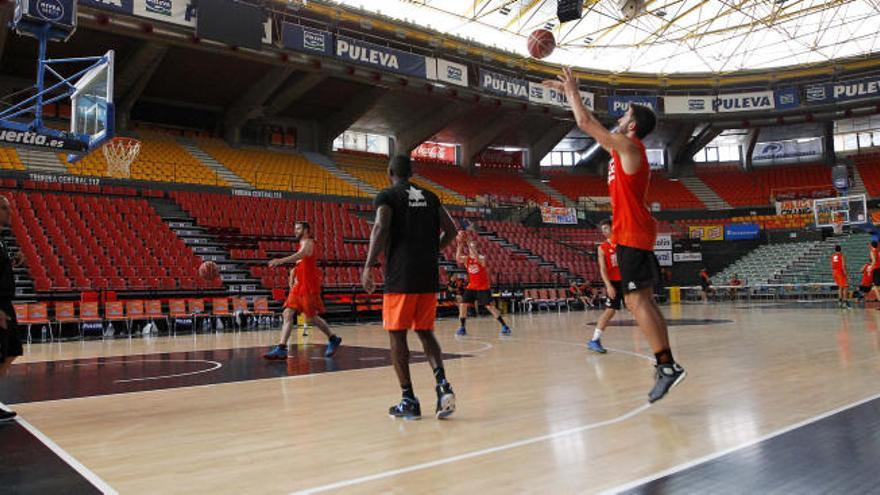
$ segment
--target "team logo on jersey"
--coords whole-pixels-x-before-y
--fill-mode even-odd
[[[467,272],[474,275],[479,273],[480,271],[480,267],[476,264],[471,264],[467,266]]]
[[[637,288],[636,283],[631,281],[631,282],[628,283],[628,290],[636,290]]]
[[[409,207],[427,207],[427,202],[424,196],[424,192],[418,189],[411,185],[407,191],[409,202]]]

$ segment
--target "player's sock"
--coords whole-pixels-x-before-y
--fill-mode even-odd
[[[670,349],[666,349],[655,354],[656,363],[659,365],[664,364],[671,364],[675,363]]]
[[[443,367],[442,366],[433,370],[434,375],[436,382],[438,385],[442,385],[446,383],[445,371]]]
[[[460,322],[461,328],[465,328],[466,326],[466,318],[459,318]]]
[[[598,328],[595,328],[594,334],[592,340],[596,341],[597,340],[601,339],[603,332],[603,330],[597,327]]]
[[[404,398],[406,398],[412,400],[416,400],[415,397],[413,388],[411,384],[409,384],[401,386],[403,399]]]
[[[497,320],[502,326],[503,327],[507,326],[503,318],[504,317],[499,316],[497,319]]]

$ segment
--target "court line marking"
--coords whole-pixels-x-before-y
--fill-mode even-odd
[[[214,371],[222,367],[222,363],[211,360],[192,359],[172,360],[155,359],[153,360],[127,360],[111,361],[91,363],[76,363],[69,365],[72,367],[88,367],[109,365],[122,364],[133,364],[153,362],[164,363],[189,363],[193,362],[213,364],[213,367],[203,370],[181,373],[165,375],[142,377],[127,379],[115,380],[114,383],[124,383],[164,379],[195,375]]]
[[[421,470],[505,451],[576,433],[583,432],[622,422],[634,417],[650,408],[651,404],[647,403],[619,416],[604,421],[580,426],[483,449],[464,453],[427,462],[386,471],[329,484],[292,492],[292,495],[308,495],[340,489],[368,482],[375,481]],[[513,338],[511,337],[504,340],[515,340],[520,342],[543,343],[551,343],[581,347],[588,347],[584,344],[552,340],[543,340],[539,341]],[[614,352],[619,352],[654,362],[653,358],[632,352],[614,350]]]
[[[71,455],[38,429],[18,415],[14,420],[18,423],[84,478],[104,494],[113,495],[118,495],[117,491],[101,478]],[[5,404],[0,401],[0,406],[8,410]]]
[[[325,376],[331,376],[348,373],[384,370],[388,366],[369,367],[318,373],[288,376],[260,378],[249,380],[213,383],[180,387],[175,387],[136,391],[121,392],[117,393],[55,399],[32,401],[16,403],[16,405],[42,404],[100,398],[113,396],[113,397],[143,394],[161,393],[165,392],[196,389],[273,381],[286,381],[308,379]],[[461,355],[457,359],[473,357],[463,354],[466,351],[443,351]],[[467,352],[481,352],[492,348],[491,344],[485,343],[491,347],[475,351]],[[428,363],[427,361],[420,363],[410,363],[418,365]],[[138,361],[126,361],[130,362],[140,362]],[[82,364],[86,366],[92,364]]]
[[[638,487],[656,480],[711,461],[724,456],[749,447],[792,431],[869,402],[880,399],[880,393],[875,395],[856,401],[788,426],[782,428],[757,438],[729,448],[692,460],[628,483],[599,492],[603,495],[620,493]]]

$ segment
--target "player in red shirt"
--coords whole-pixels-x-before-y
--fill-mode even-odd
[[[610,220],[604,219],[599,223],[600,229],[607,239],[598,248],[598,259],[601,277],[606,289],[606,295],[605,310],[598,320],[592,340],[588,344],[588,349],[603,354],[607,352],[601,343],[601,337],[611,319],[622,306],[623,298],[623,289],[621,283],[621,276],[616,253],[616,246],[611,243],[612,226]]]
[[[848,276],[846,268],[846,260],[845,256],[841,251],[841,246],[836,244],[835,251],[831,257],[832,270],[835,283],[838,288],[838,307],[851,307],[848,290]]]
[[[653,297],[653,289],[659,280],[659,265],[653,251],[657,230],[657,225],[646,204],[647,191],[650,181],[650,170],[645,147],[642,141],[656,126],[656,116],[650,108],[632,103],[626,112],[618,121],[617,132],[609,132],[582,103],[577,78],[573,76],[570,68],[566,68],[558,80],[545,81],[544,85],[565,93],[579,128],[592,137],[612,156],[608,174],[608,181],[613,217],[611,242],[616,245],[626,306],[631,311],[653,350],[656,361],[656,382],[649,394],[649,402],[656,402],[686,377],[685,370],[674,361],[670,347],[666,322]]]
[[[271,348],[264,358],[271,360],[287,360],[287,344],[294,325],[296,312],[303,314],[307,324],[316,326],[328,337],[328,344],[324,356],[332,358],[343,340],[331,331],[326,321],[318,315],[325,311],[322,299],[320,273],[318,269],[315,243],[308,222],[301,221],[296,223],[294,232],[299,245],[299,251],[291,256],[271,260],[268,265],[274,267],[295,262],[295,266],[290,275],[290,292],[284,305],[282,331],[279,344]]]
[[[880,300],[880,248],[878,248],[878,241],[873,240],[870,244],[870,258],[872,277],[872,289],[876,300]],[[880,307],[876,308],[880,310]]]
[[[501,325],[501,335],[511,335],[511,330],[502,317],[492,301],[488,268],[485,257],[479,254],[476,240],[467,240],[468,254],[464,255],[463,251],[466,235],[465,231],[460,231],[457,238],[456,261],[466,268],[468,275],[468,284],[459,307],[460,327],[455,335],[466,336],[466,323],[469,305],[473,303],[478,316],[480,306],[484,306]]]
[[[855,295],[861,299],[865,300],[867,294],[871,291],[873,283],[873,272],[871,262],[865,263],[861,269],[862,277],[860,283],[859,291]]]

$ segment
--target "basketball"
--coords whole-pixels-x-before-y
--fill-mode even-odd
[[[212,280],[216,278],[219,274],[219,268],[215,262],[211,261],[207,261],[202,263],[199,267],[198,272],[200,277],[205,280]]]
[[[552,54],[556,45],[555,38],[551,31],[544,29],[538,29],[531,33],[528,39],[528,50],[531,56],[538,59],[542,59]]]

